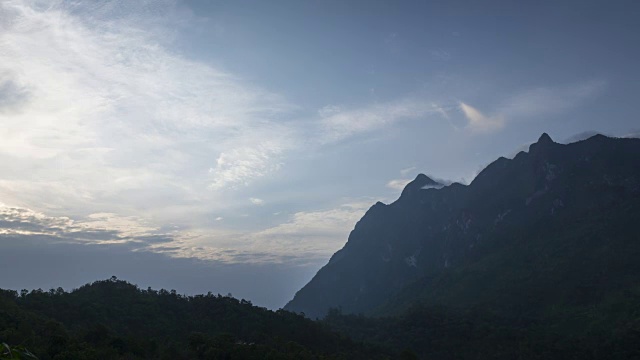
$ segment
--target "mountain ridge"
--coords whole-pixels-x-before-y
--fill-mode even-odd
[[[600,135],[566,145],[554,142],[546,132],[525,152],[520,152],[512,159],[500,157],[483,169],[469,185],[455,183],[445,186],[436,182],[422,174],[407,185],[398,199],[387,205],[378,202],[368,210],[352,231],[346,244],[284,308],[320,318],[332,307],[339,308],[346,313],[373,314],[403,291],[404,287],[415,282],[478,263],[512,245],[507,238],[525,238],[556,224],[562,219],[572,224],[581,216],[593,217],[597,223],[599,214],[589,216],[589,211],[607,204],[617,210],[622,205],[636,209],[640,192],[640,175],[636,169],[640,167],[640,140],[610,138]],[[437,188],[425,188],[425,184],[437,183]],[[557,245],[542,245],[550,249]]]

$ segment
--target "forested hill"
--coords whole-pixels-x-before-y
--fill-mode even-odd
[[[25,347],[40,359],[280,359],[379,359],[390,358],[391,354],[378,349],[357,344],[345,337],[329,330],[326,325],[306,319],[302,316],[281,310],[275,312],[254,306],[248,301],[213,294],[190,296],[179,295],[174,291],[143,289],[126,282],[114,278],[89,284],[69,293],[61,289],[46,291],[39,290],[18,292],[10,290],[0,290],[0,343]]]

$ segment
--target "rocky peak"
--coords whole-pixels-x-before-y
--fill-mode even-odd
[[[537,143],[542,144],[550,144],[555,143],[547,133],[543,133],[539,138],[537,142]]]
[[[532,144],[529,148],[529,152],[530,154],[534,154],[551,148],[556,145],[557,145],[551,138],[547,133],[543,133],[540,137],[536,143]]]

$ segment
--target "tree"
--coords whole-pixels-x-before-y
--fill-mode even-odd
[[[0,349],[0,360],[15,360],[13,359],[22,360],[37,360],[38,358],[25,348],[21,346],[11,347],[7,343],[2,343]]]

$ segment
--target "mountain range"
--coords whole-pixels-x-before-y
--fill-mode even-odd
[[[533,319],[554,318],[563,326],[579,329],[587,320],[574,314],[596,307],[601,310],[606,322],[626,316],[623,310],[611,314],[610,309],[640,293],[640,139],[614,138],[598,135],[570,144],[558,144],[544,133],[527,151],[520,152],[512,160],[502,157],[489,164],[468,186],[456,183],[445,186],[422,174],[406,186],[397,200],[390,204],[377,203],[369,209],[350,234],[346,243],[295,296],[284,308],[314,318],[322,318],[333,308],[343,313],[382,316],[398,315],[415,305],[445,306],[449,309],[485,308],[504,316]]]

